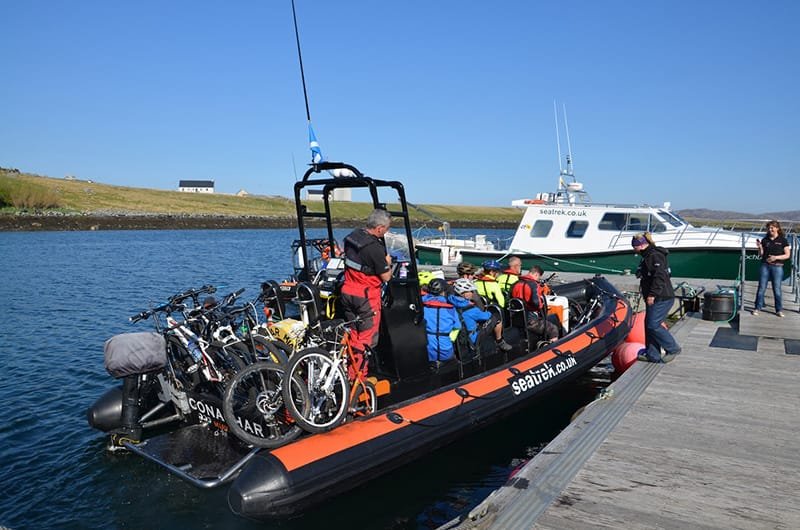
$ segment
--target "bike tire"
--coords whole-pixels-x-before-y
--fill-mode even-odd
[[[258,336],[257,335],[252,337],[255,350],[253,353],[257,361],[267,361],[285,366],[288,361],[288,357],[281,348],[266,337]]]
[[[223,396],[223,416],[231,432],[236,437],[253,446],[261,448],[275,448],[295,440],[303,431],[293,419],[284,403],[284,393],[282,388],[286,381],[284,369],[280,365],[267,361],[261,361],[250,365],[238,373],[229,383]],[[308,404],[308,397],[302,381],[295,378],[291,380],[293,399],[299,400],[293,406],[301,413],[307,412]]]
[[[331,353],[321,348],[313,347],[300,351],[290,360],[286,370],[287,377],[297,377],[302,381],[308,398],[309,408],[305,412],[295,409],[294,402],[296,398],[292,395],[293,386],[283,386],[284,400],[287,404],[287,408],[301,428],[314,434],[328,431],[344,422],[348,409],[350,384],[346,374],[341,366],[335,366]],[[331,386],[327,391],[320,386],[327,377],[331,373]]]
[[[377,392],[374,384],[371,381],[365,380],[353,384],[361,389],[353,393],[352,399],[350,405],[349,414],[356,418],[368,416],[377,411]]]

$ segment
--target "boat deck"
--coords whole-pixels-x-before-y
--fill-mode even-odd
[[[684,352],[668,366],[636,362],[555,439],[503,486],[470,512],[469,518],[449,523],[442,528],[776,528],[800,528],[800,509],[794,497],[800,486],[800,437],[796,436],[800,426],[800,341],[741,336],[726,322],[702,321],[699,313],[692,313],[672,328]]]

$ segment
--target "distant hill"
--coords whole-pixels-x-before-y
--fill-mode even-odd
[[[750,213],[722,210],[700,209],[684,209],[677,212],[686,219],[714,220],[721,221],[748,221],[755,222],[776,219],[782,221],[791,221],[796,222],[800,221],[800,210],[775,212],[755,213]]]

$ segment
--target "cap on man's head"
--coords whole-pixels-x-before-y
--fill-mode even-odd
[[[649,242],[646,237],[642,234],[641,235],[637,235],[633,236],[631,243],[632,247],[636,247],[645,245],[649,244]]]

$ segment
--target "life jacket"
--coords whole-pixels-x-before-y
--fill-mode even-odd
[[[490,275],[482,275],[474,280],[478,294],[485,297],[489,302],[499,305],[501,308],[505,306],[505,298],[496,279]]]
[[[379,240],[375,237],[368,233],[363,229],[356,229],[344,238],[345,252],[345,283],[343,287],[343,292],[349,294],[362,296],[366,293],[358,292],[371,287],[379,288],[382,283],[380,277],[376,275],[376,271],[371,267],[363,263],[360,253],[362,250],[372,245],[379,245]]]
[[[504,294],[509,293],[512,287],[519,279],[519,274],[510,269],[506,269],[503,273],[498,276],[496,280]]]
[[[511,293],[511,297],[520,299],[524,302],[525,306],[528,311],[539,311],[543,309],[544,296],[542,285],[530,276],[520,276],[519,281],[512,286]]]
[[[454,306],[457,312],[461,326],[461,331],[457,334],[451,334],[451,339],[465,339],[473,350],[477,339],[479,326],[491,318],[491,313],[482,310],[476,306],[473,302],[458,295],[453,295],[447,298]]]
[[[453,343],[449,334],[460,325],[458,314],[454,306],[441,296],[424,295],[422,299],[423,305],[423,313],[426,324],[427,348],[429,361],[445,361],[454,357]]]

